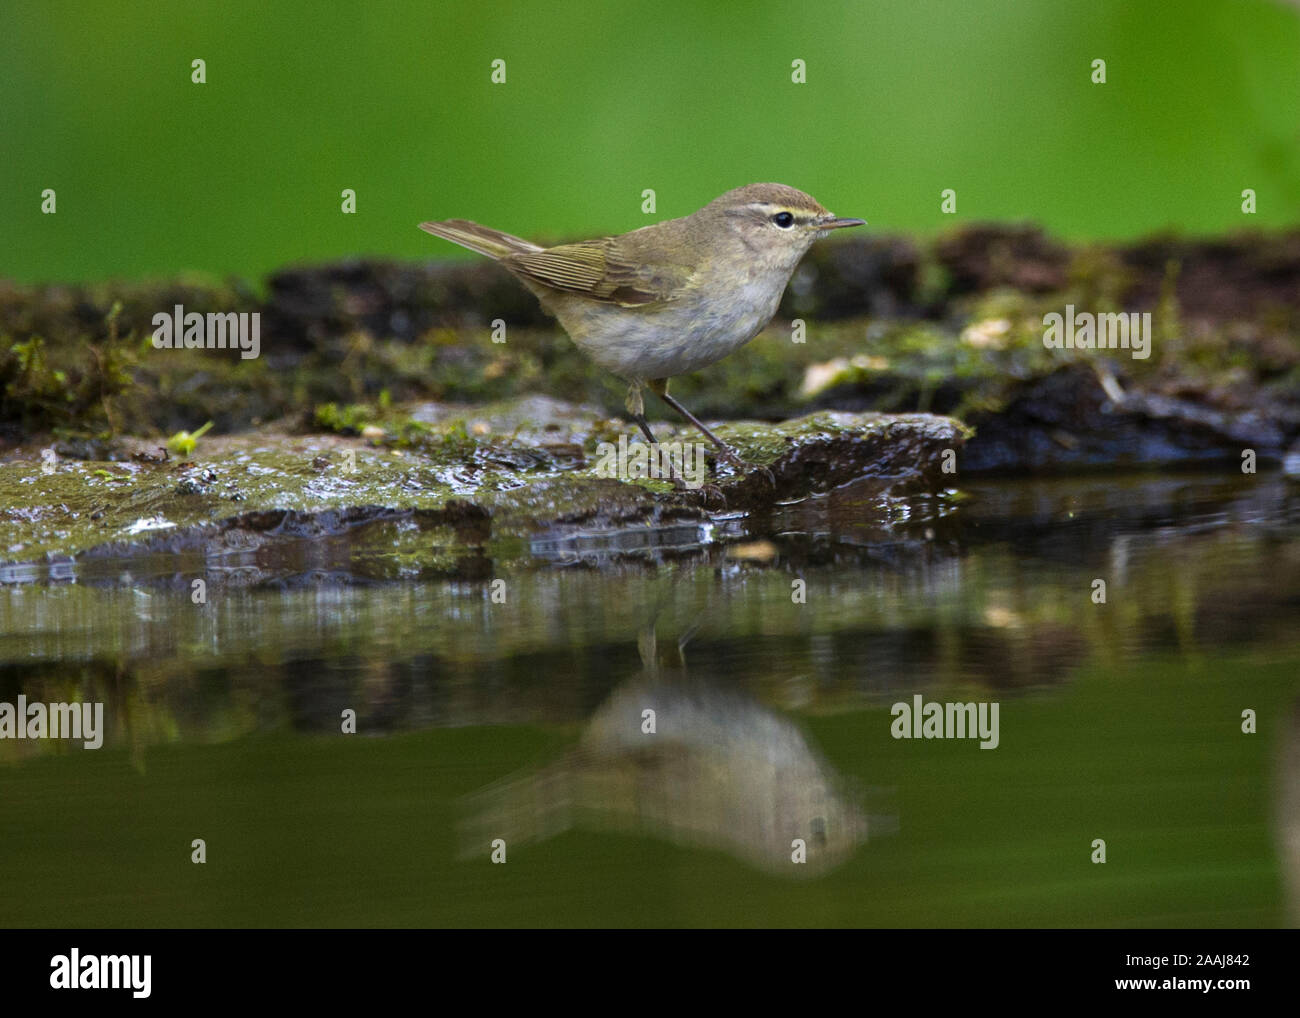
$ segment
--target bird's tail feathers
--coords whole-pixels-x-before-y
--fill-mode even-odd
[[[453,219],[439,222],[427,222],[419,224],[420,229],[486,256],[498,260],[506,256],[542,251],[542,247],[521,238],[464,219]]]
[[[462,818],[458,825],[460,858],[472,858],[489,853],[496,838],[502,839],[509,845],[546,840],[570,829],[575,821],[577,783],[573,762],[568,758],[563,758],[537,772],[506,778],[465,798],[461,804]]]

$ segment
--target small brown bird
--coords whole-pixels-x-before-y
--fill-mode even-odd
[[[756,337],[772,319],[795,267],[816,238],[833,229],[866,224],[862,219],[836,217],[805,193],[782,184],[759,183],[729,191],[689,216],[659,223],[620,235],[548,248],[463,219],[421,223],[419,228],[496,260],[529,288],[589,358],[629,383],[627,410],[651,444],[656,442],[645,417],[642,389],[647,386],[703,433],[730,463],[744,469],[741,459],[667,391],[669,378],[713,364]]]

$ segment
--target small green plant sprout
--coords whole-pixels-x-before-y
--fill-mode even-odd
[[[180,457],[188,457],[192,454],[196,447],[198,439],[214,426],[210,420],[195,432],[191,433],[183,430],[176,433],[167,440],[167,447],[170,452]]]

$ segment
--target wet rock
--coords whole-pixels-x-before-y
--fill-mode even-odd
[[[953,419],[926,414],[853,414],[828,411],[769,428],[763,438],[765,448],[770,449],[771,436],[779,436],[785,445],[774,457],[755,460],[761,468],[720,484],[729,505],[756,507],[825,492],[851,482],[872,482],[878,494],[894,494],[941,489],[953,482],[953,470],[944,471],[945,452],[953,453],[948,462],[955,466],[957,452],[966,441],[969,431]],[[720,429],[724,441],[745,436],[745,425],[735,425]]]
[[[1254,408],[1231,411],[1216,410],[1199,401],[1171,397],[1134,388],[1124,391],[1115,381],[1109,394],[1097,371],[1086,365],[1072,365],[1022,385],[996,412],[971,415],[976,434],[962,453],[962,471],[1039,471],[1079,467],[1129,467],[1141,465],[1241,465],[1243,449],[1253,449],[1259,464],[1280,465],[1287,446],[1300,436],[1300,412],[1284,404],[1262,403]]]
[[[931,415],[819,414],[778,425],[734,423],[719,429],[756,468],[715,478],[726,507],[696,491],[678,491],[664,479],[602,475],[595,464],[609,436],[599,415],[547,402],[543,422],[517,425],[511,437],[469,434],[460,420],[423,428],[416,445],[383,428],[388,446],[377,448],[357,438],[263,434],[204,440],[199,461],[183,464],[127,462],[113,475],[89,462],[65,461],[45,473],[36,449],[0,465],[0,548],[10,548],[13,566],[61,558],[61,577],[115,582],[122,573],[210,575],[217,582],[260,582],[322,570],[354,577],[479,575],[487,568],[484,549],[515,556],[539,533],[555,538],[582,530],[705,524],[724,507],[729,517],[857,482],[881,497],[947,487],[945,467],[968,434],[960,423]],[[48,570],[11,568],[0,573],[9,582],[52,577]],[[539,433],[578,454],[555,456],[530,444]],[[694,442],[698,435],[661,428],[660,442]],[[232,490],[249,506],[245,512],[231,513]],[[321,460],[341,467],[321,471]],[[424,406],[424,418],[441,416]],[[874,511],[888,514],[883,500]]]
[[[178,483],[176,490],[179,495],[198,495],[210,493],[217,482],[217,473],[210,468],[204,468],[185,474]]]

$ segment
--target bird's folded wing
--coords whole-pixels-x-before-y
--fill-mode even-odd
[[[628,307],[646,306],[673,300],[688,283],[692,273],[688,267],[666,263],[635,263],[619,257],[611,248],[610,239],[605,238],[508,256],[502,262],[518,274],[544,286],[598,301]]]

